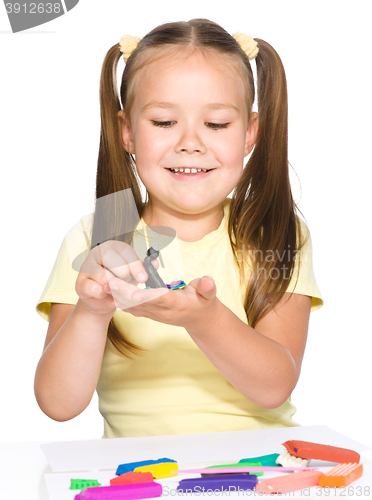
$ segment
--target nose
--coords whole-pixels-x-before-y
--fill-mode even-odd
[[[195,153],[199,153],[204,154],[207,149],[202,139],[195,129],[190,127],[182,133],[181,137],[176,145],[175,149],[177,153],[189,153],[187,154]]]

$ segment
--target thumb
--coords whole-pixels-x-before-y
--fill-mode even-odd
[[[200,295],[204,297],[207,300],[212,300],[216,295],[216,291],[217,291],[215,283],[213,278],[209,276],[204,276],[204,277],[194,280],[194,287]]]

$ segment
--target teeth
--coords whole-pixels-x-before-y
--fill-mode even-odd
[[[203,169],[199,168],[198,169],[194,168],[176,168],[174,169],[169,169],[173,172],[178,173],[176,172],[189,173],[195,173],[203,171],[203,172],[207,172],[207,169]]]

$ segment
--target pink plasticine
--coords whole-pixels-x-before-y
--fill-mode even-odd
[[[255,490],[260,494],[262,493],[269,494],[279,493],[284,494],[285,491],[293,491],[318,485],[319,477],[324,474],[320,471],[302,471],[304,472],[299,472],[264,480],[258,483]]]
[[[187,469],[175,471],[172,472],[179,473],[189,473],[212,474],[240,473],[255,472],[265,472],[270,471],[279,472],[306,471],[310,470],[311,471],[316,468],[310,467],[278,467],[265,466],[261,467],[232,467],[224,468],[226,467],[216,468]]]

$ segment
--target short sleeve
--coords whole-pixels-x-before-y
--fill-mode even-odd
[[[51,307],[51,303],[57,303],[76,304],[79,298],[75,290],[75,286],[79,268],[81,263],[89,253],[94,214],[83,216],[68,232],[62,242],[55,262],[45,287],[36,306],[36,309],[40,316],[49,321]]]
[[[295,266],[292,278],[286,291],[309,296],[312,297],[311,311],[313,312],[323,306],[323,299],[321,293],[317,284],[313,268],[313,259],[312,242],[310,232],[304,221],[299,218],[302,238],[304,243],[301,249],[296,253]]]

